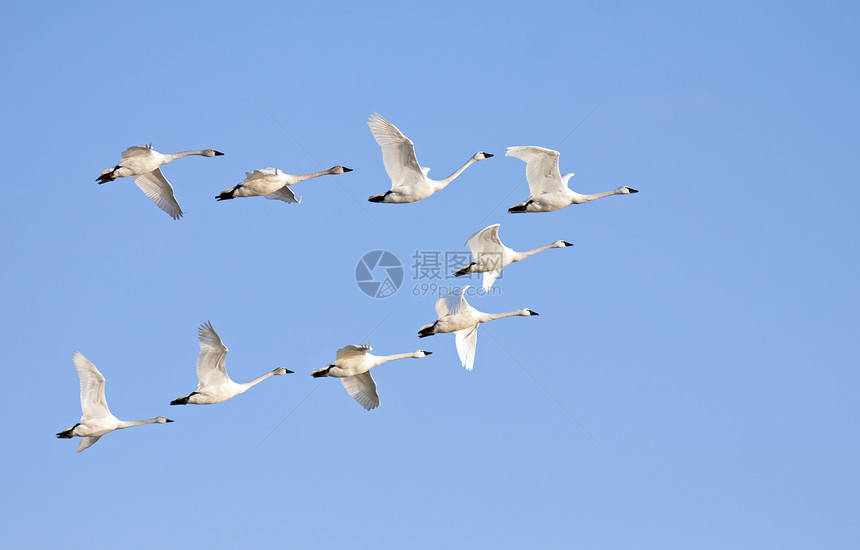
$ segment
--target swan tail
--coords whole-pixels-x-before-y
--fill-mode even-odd
[[[528,212],[527,207],[528,203],[523,203],[510,207],[508,210],[509,213],[521,213]]]
[[[475,262],[471,262],[471,263],[455,271],[454,274],[456,276],[461,276],[466,275],[472,273],[471,269],[476,265]]]
[[[219,201],[233,199],[237,188],[235,187],[228,190],[223,191],[218,195],[216,196],[216,200]]]
[[[114,180],[115,178],[114,174],[119,167],[120,166],[115,167],[101,172],[99,176],[96,181],[100,184],[106,183]]]
[[[174,400],[170,402],[170,405],[185,405],[189,403],[189,398],[192,396],[190,395],[182,397],[181,397]]]
[[[56,434],[57,438],[60,438],[69,439],[75,436],[73,434],[74,429],[78,427],[81,424],[79,423],[72,427],[73,428],[68,429]]]
[[[435,334],[434,330],[436,325],[438,321],[431,324],[425,325],[420,328],[418,333],[420,338],[431,336]]]
[[[369,203],[370,202],[379,203],[385,202],[386,197],[390,195],[391,191],[390,190],[383,194],[372,195],[372,196],[368,198]]]
[[[329,371],[332,367],[334,365],[329,365],[325,367],[312,372],[311,376],[315,378],[324,377],[328,376]]]

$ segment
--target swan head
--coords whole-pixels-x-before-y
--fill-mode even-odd
[[[291,373],[293,373],[294,372],[290,370],[283,367],[281,367],[272,371],[274,375],[283,375]]]
[[[432,352],[421,350],[419,350],[414,353],[415,358],[422,358],[432,354]]]
[[[155,423],[159,423],[161,424],[174,422],[173,420],[165,418],[166,417],[160,416],[155,418]]]
[[[573,246],[573,244],[563,240],[560,240],[555,242],[554,241],[553,246],[556,247],[561,248],[566,247]]]
[[[224,154],[220,152],[213,149],[207,149],[203,151],[203,156],[210,157],[219,156],[223,156]]]
[[[620,194],[629,194],[638,193],[638,190],[631,188],[627,186],[623,186],[619,188],[618,187],[617,192]]]
[[[540,315],[536,312],[527,308],[524,308],[520,310],[520,315],[525,316],[536,316]]]
[[[344,173],[353,171],[353,169],[347,168],[343,166],[339,165],[332,168],[331,171],[332,174],[342,174]]]
[[[479,161],[484,160],[492,157],[495,155],[491,154],[482,151],[477,153],[471,158],[475,161]]]

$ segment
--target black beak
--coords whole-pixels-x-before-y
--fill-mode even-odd
[[[563,241],[563,244],[566,246],[573,246],[573,244],[566,241]]]
[[[343,167],[343,171],[346,172],[350,172],[354,170],[352,169],[348,169],[350,168]]]
[[[630,193],[638,193],[638,190],[631,188],[628,187]]]
[[[167,424],[168,423],[170,423],[174,422],[174,421],[170,419],[166,419]]]
[[[218,151],[214,151],[214,155],[217,156],[222,156],[225,154]]]
[[[494,156],[495,155],[491,154],[484,152],[484,154],[486,158],[490,158]]]
[[[432,353],[433,352],[427,351],[422,350],[425,354],[426,355],[431,355]]]
[[[286,370],[286,374],[290,374],[295,372],[288,369],[284,369]]]
[[[535,311],[528,309],[530,310],[528,310],[530,314],[534,316],[538,316],[539,314],[537,312],[533,312]]]

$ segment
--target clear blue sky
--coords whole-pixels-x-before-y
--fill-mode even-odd
[[[0,542],[5,547],[78,547],[507,548],[855,548],[860,534],[858,299],[858,6],[852,2],[691,5],[684,3],[522,3],[410,5],[174,3],[149,2],[138,6],[9,4],[0,23],[4,180],[0,325],[6,376]],[[505,270],[500,296],[472,298],[475,308],[492,312],[529,307],[541,316],[501,320],[481,329],[474,372],[461,368],[451,334],[418,340],[416,329],[434,319],[433,296],[412,296],[410,257],[417,250],[462,250],[467,235],[495,222],[506,245],[521,250],[564,239],[575,247],[548,251]],[[380,152],[364,121],[377,110],[415,141],[419,159],[437,177],[447,175],[479,149],[497,155],[472,167],[444,191],[413,205],[379,205],[365,199],[389,188]],[[557,148],[573,189],[590,194],[628,184],[642,191],[548,214],[510,215],[505,209],[527,198],[523,162],[503,155],[512,144]],[[94,180],[126,147],[151,141],[160,152],[216,147],[225,157],[181,159],[163,169],[187,215],[175,223],[126,179],[99,186]],[[179,408],[167,403],[195,388],[196,326],[209,319],[231,350],[226,364],[240,382],[282,365],[294,370],[221,405]],[[75,442],[53,437],[80,417],[73,351],[80,350],[104,372],[111,411],[124,420],[166,415],[177,422],[116,432],[78,456]],[[337,347],[366,340],[381,354],[430,349],[432,357],[388,364],[374,371],[383,406],[367,413],[333,380],[307,376],[333,360]],[[215,194],[241,181],[244,171],[271,166],[297,174],[337,164],[355,169],[353,173],[297,184],[302,205],[255,199],[215,202]],[[393,251],[406,265],[404,287],[387,300],[366,297],[353,281],[357,259],[374,248]]]

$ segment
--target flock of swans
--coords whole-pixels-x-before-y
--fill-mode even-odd
[[[388,120],[374,112],[367,123],[382,151],[384,167],[391,181],[391,189],[382,194],[371,195],[368,200],[375,203],[409,203],[424,199],[444,188],[474,163],[494,156],[480,150],[447,178],[436,180],[428,178],[429,169],[418,164],[413,142]],[[528,200],[508,208],[509,213],[548,212],[612,195],[638,193],[626,185],[603,193],[582,195],[567,187],[573,173],[560,175],[558,151],[532,146],[508,147],[506,155],[525,161],[529,191]],[[100,185],[122,177],[129,177],[159,207],[176,220],[183,215],[172,186],[162,173],[161,166],[183,157],[195,155],[209,157],[222,156],[221,152],[210,149],[161,154],[150,145],[128,147],[117,165],[101,172],[97,180]],[[240,394],[268,378],[294,372],[281,366],[246,383],[234,382],[226,372],[227,347],[208,321],[198,328],[199,354],[196,365],[198,384],[196,391],[171,401],[169,405],[216,404]],[[174,422],[162,416],[138,421],[120,421],[108,409],[104,392],[105,378],[84,355],[77,351],[71,357],[80,380],[81,420],[73,427],[56,434],[58,438],[82,437],[77,452],[81,452],[112,431],[145,424]],[[539,314],[527,308],[501,313],[483,313],[470,306],[465,298],[468,285],[458,291],[439,298],[435,305],[437,320],[420,328],[417,335],[421,338],[443,333],[454,333],[457,352],[463,367],[473,370],[476,350],[478,326],[482,323],[513,316],[535,316]],[[432,352],[421,350],[409,353],[381,356],[368,353],[372,348],[368,345],[346,345],[337,351],[334,362],[312,372],[311,377],[338,377],[348,394],[368,411],[380,405],[377,386],[369,370],[384,363],[405,358],[424,358]],[[517,252],[503,245],[498,236],[499,223],[480,230],[466,241],[474,260],[454,272],[455,277],[483,272],[482,290],[489,290],[504,267],[544,250],[573,246],[564,240],[523,252]],[[339,175],[353,170],[339,165],[328,170],[301,175],[287,174],[275,168],[253,170],[237,185],[218,194],[215,199],[219,201],[243,197],[260,196],[290,203],[301,203],[290,187],[299,182],[325,175]]]

